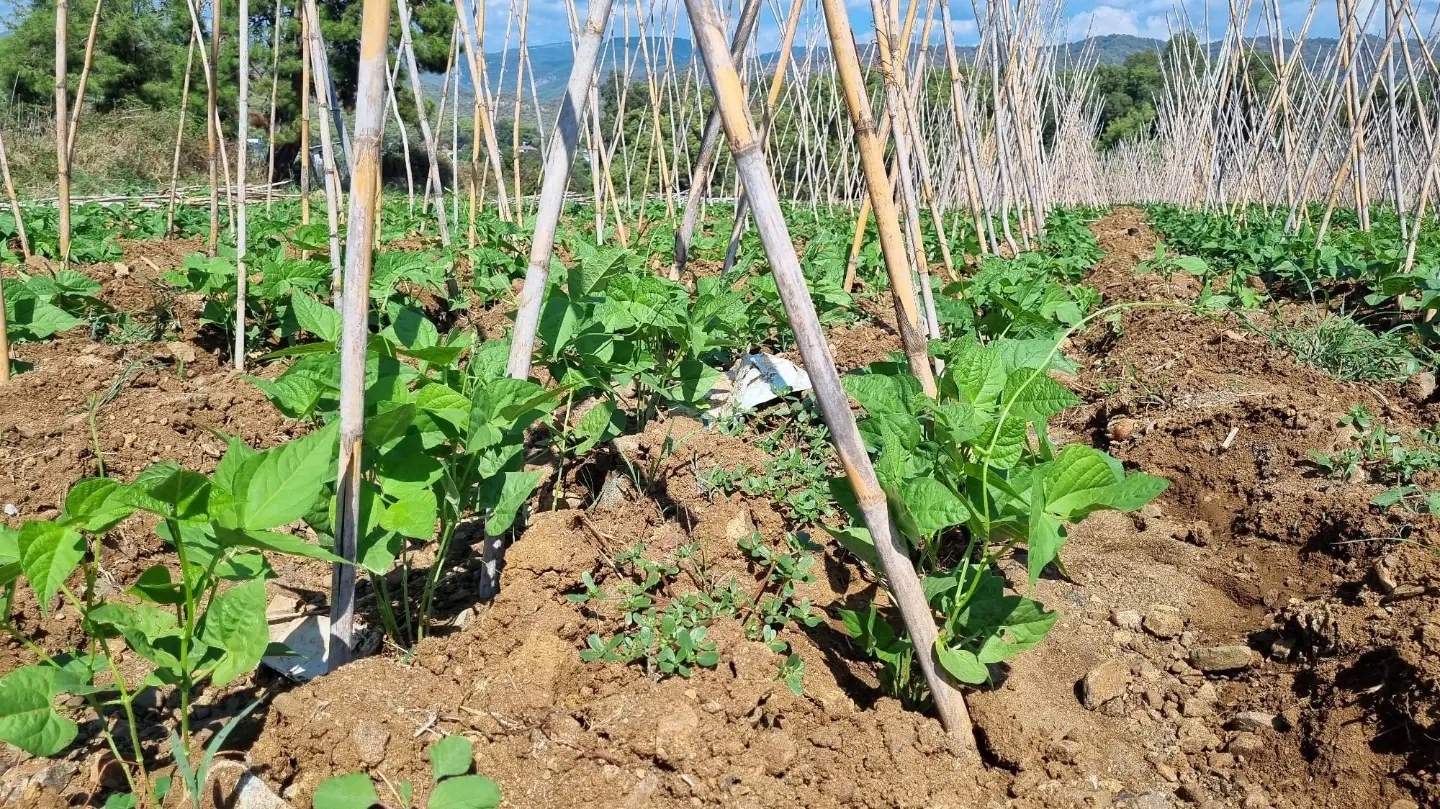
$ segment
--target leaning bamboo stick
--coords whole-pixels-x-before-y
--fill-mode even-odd
[[[267,214],[271,211],[273,198],[272,189],[274,183],[276,152],[275,144],[276,112],[278,97],[278,67],[281,39],[280,30],[282,3],[276,0],[274,18],[271,31],[271,47],[272,51],[271,72],[271,87],[267,133],[267,160],[265,205]]]
[[[595,79],[595,67],[602,39],[609,23],[613,0],[592,0],[588,8],[586,24],[581,33],[565,96],[550,140],[525,283],[520,294],[515,325],[507,366],[507,375],[517,379],[528,379],[556,232],[562,210],[585,106]]]
[[[929,361],[928,342],[923,333],[909,259],[907,255],[886,169],[882,145],[876,131],[847,12],[839,0],[822,0],[837,72],[841,82],[877,225],[897,316],[897,323],[909,368],[928,396],[936,396],[936,383]]]
[[[57,180],[59,199],[59,224],[58,245],[61,261],[68,263],[70,248],[70,158],[66,128],[67,80],[68,0],[57,0],[55,15],[55,59],[54,72],[55,84],[54,93],[55,101]]]
[[[236,370],[243,372],[245,367],[245,336],[248,277],[247,253],[248,243],[248,176],[249,82],[250,62],[249,58],[250,34],[249,0],[238,0],[239,34],[238,53],[239,59],[236,180],[238,191],[236,227],[236,302],[233,361]]]
[[[956,684],[945,677],[935,661],[934,649],[938,633],[920,582],[894,527],[887,504],[840,382],[834,359],[826,342],[787,227],[765,155],[748,116],[740,79],[728,52],[711,0],[686,0],[693,29],[710,77],[736,167],[750,193],[755,220],[825,421],[874,542],[888,587],[914,645],[915,656],[924,674],[942,722],[949,733],[972,751],[976,745],[965,701]],[[836,0],[826,0],[827,20],[832,19]],[[852,65],[858,77],[858,63]]]
[[[341,285],[342,259],[339,237],[338,212],[342,203],[342,191],[334,148],[334,138],[330,127],[335,98],[332,94],[333,86],[329,79],[327,62],[324,57],[324,45],[320,28],[320,17],[315,0],[304,0],[304,12],[309,21],[307,32],[315,98],[320,107],[317,117],[320,133],[322,160],[324,170],[329,250],[332,273],[332,302],[338,310],[341,305],[339,290]]]
[[[420,82],[420,75],[410,33],[411,19],[407,0],[397,0],[401,26],[401,36],[400,49],[404,57],[412,95],[415,101],[417,114],[428,165],[427,186],[434,189],[436,217],[442,245],[448,249],[451,245],[451,237],[446,216],[443,184],[440,176],[438,148],[424,108],[424,98]],[[453,274],[449,282],[454,283]],[[443,112],[443,99],[440,106]]]
[[[211,186],[210,221],[207,243],[207,254],[213,257],[217,251],[219,236],[219,160],[223,153],[223,148],[219,142],[220,135],[218,111],[217,74],[220,56],[221,0],[211,0],[211,26],[208,64],[203,64],[207,77],[207,153],[209,177]]]
[[[348,661],[353,653],[355,562],[359,535],[365,398],[365,372],[368,337],[369,293],[373,254],[375,204],[380,183],[380,154],[383,131],[386,61],[390,15],[390,0],[363,0],[355,126],[347,230],[347,249],[342,312],[340,403],[340,445],[338,471],[335,553],[346,561],[333,565],[330,639],[326,665],[332,670]]]
[[[84,104],[85,92],[88,80],[92,67],[103,0],[96,0],[87,35],[81,73],[78,81],[67,134],[67,159],[73,164],[74,148],[78,126]]]
[[[15,224],[23,258],[28,261],[31,255],[31,251],[22,211],[20,206],[10,170],[2,133],[0,136],[0,175],[3,179],[9,204]],[[3,312],[3,301],[0,301],[0,312]],[[0,326],[0,334],[5,330]]]

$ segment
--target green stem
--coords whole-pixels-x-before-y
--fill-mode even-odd
[[[180,737],[187,745],[190,737],[190,706],[193,684],[190,660],[191,645],[195,632],[196,597],[190,582],[187,554],[178,519],[170,517],[165,520],[174,539],[180,570],[180,581],[185,603],[176,607],[181,610],[182,632],[180,638],[180,682],[179,686],[180,708]]]

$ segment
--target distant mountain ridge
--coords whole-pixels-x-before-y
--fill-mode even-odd
[[[603,77],[632,65],[635,78],[645,76],[644,48],[648,48],[651,60],[681,70],[688,69],[692,60],[698,57],[690,40],[677,38],[669,42],[659,37],[616,37],[606,46],[599,73]],[[1074,63],[1092,49],[1097,63],[1103,65],[1118,65],[1135,54],[1164,49],[1167,40],[1124,34],[1105,34],[1053,46],[1057,51],[1055,63],[1063,68]],[[528,46],[528,62],[534,74],[534,91],[542,103],[555,102],[561,97],[573,66],[573,47],[567,42]],[[514,95],[519,48],[486,53],[486,70],[492,94]],[[1302,59],[1310,66],[1325,64],[1335,53],[1340,43],[1336,38],[1309,38],[1302,44]],[[946,63],[944,46],[930,46],[926,60],[937,67]],[[957,46],[957,57],[972,62],[978,51],[977,46]],[[770,51],[759,55],[762,65],[769,66],[778,62],[780,51]],[[443,78],[433,74],[426,77],[425,82],[437,95]],[[1270,45],[1267,39],[1258,37],[1251,40],[1251,46],[1268,54]],[[461,82],[465,95],[471,93],[471,78],[467,69],[461,69]],[[1365,38],[1373,54],[1383,45],[1383,38],[1371,36]],[[1222,44],[1219,40],[1208,43],[1206,48],[1212,58],[1219,53]],[[805,58],[807,52],[797,47],[791,57],[798,62]],[[1413,60],[1423,60],[1417,43],[1411,43]],[[531,95],[530,78],[528,72],[524,81],[525,96]],[[820,50],[810,54],[812,61],[826,52]],[[868,47],[862,44],[862,59],[869,56]]]

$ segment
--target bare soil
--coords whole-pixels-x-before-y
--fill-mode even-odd
[[[1440,805],[1440,619],[1433,618],[1440,587],[1436,519],[1381,512],[1367,504],[1383,487],[1318,477],[1304,455],[1345,441],[1337,421],[1356,402],[1400,428],[1435,425],[1440,408],[1387,386],[1346,384],[1294,363],[1231,319],[1200,318],[1174,308],[1136,308],[1073,339],[1067,350],[1079,371],[1067,380],[1087,401],[1054,427],[1057,440],[1093,442],[1133,467],[1170,478],[1171,488],[1139,515],[1099,513],[1071,533],[1063,574],[1043,577],[1034,595],[1063,616],[1045,643],[1015,660],[995,687],[969,694],[982,757],[965,756],[931,717],[906,711],[880,691],[877,670],[846,638],[832,610],[874,597],[877,583],[828,543],[806,594],[827,619],[812,629],[787,629],[780,637],[806,662],[802,697],[776,677],[781,657],[724,620],[714,628],[723,662],[688,678],[656,679],[637,667],[581,662],[579,652],[591,632],[614,631],[613,622],[569,598],[587,572],[603,583],[616,553],[641,541],[659,555],[698,543],[708,577],[758,593],[765,576],[735,543],[755,529],[772,545],[794,528],[769,503],[707,488],[707,471],[765,461],[760,448],[680,416],[662,418],[600,453],[589,470],[569,470],[550,511],[539,509],[510,550],[500,596],[451,633],[428,639],[410,656],[389,649],[304,686],[265,682],[275,695],[230,745],[271,788],[304,809],[316,784],[328,776],[361,769],[427,791],[427,748],[443,733],[463,733],[475,742],[477,770],[500,783],[508,805],[918,807],[1258,807],[1327,809]],[[297,433],[259,394],[201,351],[179,377],[168,344],[93,348],[79,337],[19,350],[36,368],[0,391],[0,500],[17,504],[23,519],[52,513],[69,484],[96,471],[85,401],[124,380],[98,413],[96,434],[109,472],[127,478],[162,457],[208,471],[222,446],[204,427],[234,432],[263,447]],[[1186,280],[1135,274],[1156,243],[1141,211],[1120,209],[1093,226],[1106,253],[1089,280],[1110,301],[1188,301],[1199,291]],[[882,358],[899,343],[884,323],[832,333],[837,363],[847,370]],[[34,795],[37,806],[79,801],[93,785],[77,760]],[[1248,665],[1223,672],[1197,669],[1213,646],[1248,647]],[[12,750],[0,755],[0,790],[41,767]],[[7,643],[0,669],[27,658]],[[118,586],[145,565],[114,570]],[[57,617],[56,645],[72,638]],[[1023,566],[1006,570],[1023,587]],[[144,541],[121,534],[116,547]]]

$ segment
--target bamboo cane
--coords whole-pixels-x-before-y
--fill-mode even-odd
[[[239,60],[236,180],[238,190],[236,229],[236,244],[237,282],[233,361],[236,370],[243,372],[245,368],[245,334],[248,285],[248,163],[250,36],[249,0],[238,0],[239,34],[238,52]]]
[[[68,264],[70,249],[71,213],[70,208],[70,166],[66,118],[67,96],[67,62],[68,18],[69,5],[68,0],[56,0],[55,23],[55,60],[54,69],[55,89],[56,150],[59,224],[58,247],[62,263]]]
[[[219,238],[219,158],[221,153],[218,111],[217,106],[217,75],[220,53],[221,0],[211,0],[211,22],[208,64],[202,63],[207,75],[207,155],[210,186],[210,221],[207,242],[207,254],[212,257],[216,255]]]
[[[406,177],[408,212],[413,215],[415,206],[415,188],[409,139],[406,125],[401,115],[394,87],[402,62],[398,53],[393,66],[387,69],[386,78],[387,109],[391,113],[398,130],[401,141]],[[422,106],[420,117],[423,122],[425,118]]]
[[[10,170],[2,133],[0,136],[0,175],[3,179],[9,204],[15,223],[23,258],[28,261],[31,255],[31,251],[22,211],[20,206]],[[3,313],[3,301],[0,301],[0,313]],[[5,330],[0,326],[0,334]]]
[[[440,176],[438,148],[425,111],[419,71],[410,32],[411,18],[407,0],[396,0],[401,24],[401,51],[404,56],[411,89],[417,107],[417,114],[428,164],[428,185],[434,187],[437,224],[443,246],[448,249],[452,244],[445,209],[443,184]],[[453,273],[447,282],[454,284]],[[456,95],[459,88],[457,82]]]
[[[318,8],[315,0],[304,0],[304,12],[309,21],[307,32],[313,75],[313,85],[316,101],[321,107],[317,119],[320,131],[322,162],[324,168],[329,252],[332,271],[332,303],[338,309],[342,307],[339,291],[341,287],[342,255],[339,238],[338,212],[342,204],[343,196],[334,149],[334,137],[330,128],[335,98],[332,94],[333,86],[328,77],[328,66],[325,57]]]
[[[590,0],[585,28],[581,33],[565,96],[551,137],[525,283],[520,294],[515,325],[507,366],[507,374],[514,379],[527,379],[529,375],[556,231],[562,210],[583,116],[583,109],[594,83],[597,57],[611,14],[612,0]]]
[[[310,110],[309,101],[311,92],[312,72],[309,44],[309,16],[302,7],[300,11],[301,27],[299,47],[302,62],[300,94],[301,111],[300,116],[300,170],[301,224],[309,224],[311,220],[311,199]],[[301,258],[308,258],[308,251],[304,251]]]
[[[751,195],[753,214],[821,410],[872,537],[889,588],[916,650],[916,658],[926,678],[943,725],[950,734],[972,751],[976,745],[965,701],[957,686],[943,675],[935,660],[934,649],[938,634],[918,577],[890,519],[886,497],[881,489],[839,379],[839,375],[823,333],[791,240],[765,156],[750,122],[739,77],[725,45],[723,35],[710,0],[686,0],[693,27],[710,78],[734,160]],[[831,16],[833,0],[826,0],[827,21]]]
[[[680,227],[676,230],[674,248],[674,264],[671,274],[671,279],[678,279],[684,270],[695,228],[698,222],[700,202],[709,186],[721,130],[721,123],[718,107],[712,107],[702,137],[699,154],[692,172],[690,186]],[[733,62],[744,58],[745,51],[757,23],[761,6],[760,0],[746,0],[730,45],[730,54]]]
[[[280,0],[276,0],[274,19],[271,32],[271,45],[272,53],[271,72],[272,84],[271,88],[267,132],[267,163],[265,204],[267,214],[272,210],[273,189],[275,178],[275,170],[276,150],[275,145],[276,111],[278,96],[278,67],[281,39],[281,15],[282,5]]]
[[[368,340],[369,289],[373,255],[375,201],[379,187],[379,166],[383,126],[386,62],[390,16],[390,0],[363,0],[355,127],[349,208],[341,339],[340,424],[335,553],[347,561],[333,565],[330,640],[326,664],[331,671],[349,661],[353,651],[355,561],[360,527],[360,491],[365,399],[364,394],[366,355]]]
[[[883,151],[871,113],[847,12],[839,0],[822,0],[837,72],[843,87],[857,148],[860,153],[871,204],[880,233],[881,246],[891,284],[891,291],[896,310],[898,328],[910,370],[920,383],[925,394],[934,397],[937,391],[935,379],[929,363],[928,343],[922,330],[916,293],[887,173]]]
[[[88,30],[81,72],[78,81],[67,134],[67,159],[73,167],[74,148],[79,122],[84,104],[85,92],[92,66],[102,8],[104,0],[96,0]]]

